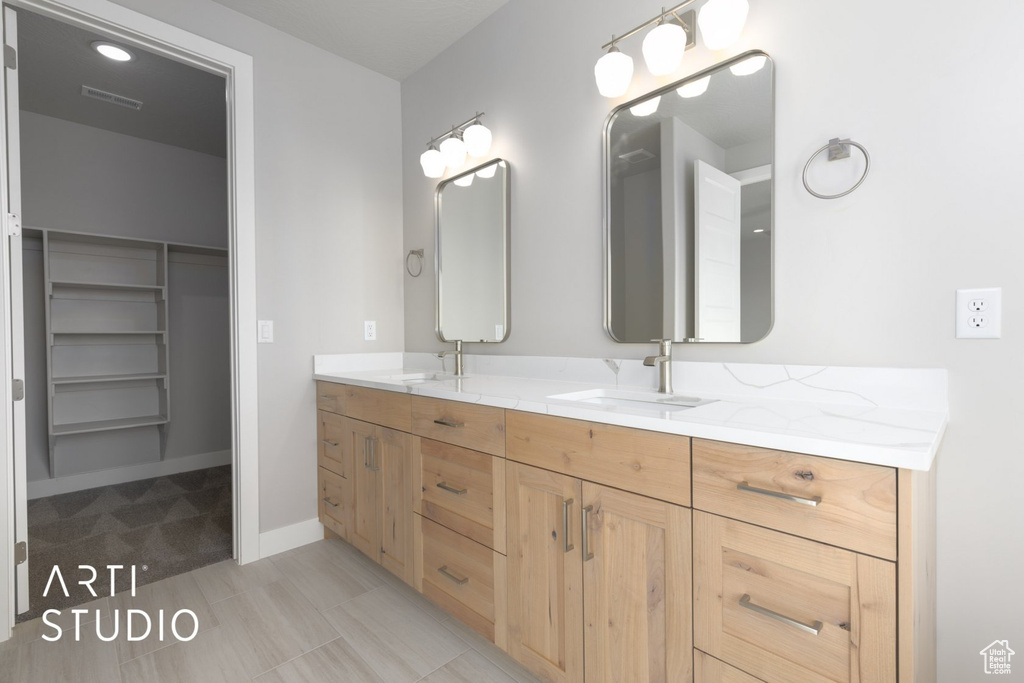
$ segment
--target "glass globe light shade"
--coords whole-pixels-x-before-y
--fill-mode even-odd
[[[484,167],[477,171],[476,175],[482,178],[486,179],[494,177],[498,166],[499,165],[495,163]]]
[[[453,181],[455,185],[462,187],[469,187],[473,182],[475,175],[471,173]]]
[[[620,51],[614,45],[609,51],[599,59],[595,66],[594,72],[598,88],[601,95],[608,98],[613,98],[621,96],[628,90],[633,74],[633,59]]]
[[[490,149],[492,141],[492,135],[490,130],[478,121],[464,130],[463,137],[468,155],[472,157],[482,157],[486,155]]]
[[[634,116],[641,117],[647,116],[657,111],[662,97],[658,96],[630,107],[630,111]]]
[[[687,39],[685,30],[680,24],[664,22],[659,24],[645,36],[642,48],[644,59],[650,73],[655,76],[662,76],[672,73],[679,67],[684,55]]]
[[[442,155],[445,163],[448,168],[456,168],[461,166],[465,163],[467,154],[465,142],[453,136],[446,139],[440,144],[440,152]]]
[[[699,10],[697,22],[706,47],[712,50],[720,50],[730,46],[738,40],[745,24],[749,8],[748,0],[710,0]]]
[[[445,169],[445,163],[441,152],[434,148],[430,148],[421,155],[420,160],[421,165],[424,175],[429,178],[439,178],[443,176]]]
[[[730,71],[737,76],[744,76],[753,74],[760,70],[765,66],[767,59],[764,55],[754,55],[730,67]]]
[[[708,88],[710,80],[710,76],[708,76],[684,85],[677,89],[678,96],[685,98],[692,98],[697,97],[705,93]]]

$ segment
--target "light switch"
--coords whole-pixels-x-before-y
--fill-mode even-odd
[[[260,320],[258,323],[258,343],[273,343],[274,339],[274,324],[272,320]]]

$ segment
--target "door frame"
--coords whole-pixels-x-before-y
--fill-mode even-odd
[[[259,560],[259,477],[256,321],[256,282],[254,94],[252,57],[233,49],[106,0],[67,0],[67,4],[51,0],[5,0],[5,4],[33,12],[101,34],[119,43],[134,46],[224,77],[227,91],[227,143],[230,305],[231,315],[232,471],[234,519],[234,556],[239,565]],[[0,401],[5,407],[0,424],[0,444],[4,465],[0,470],[0,642],[9,639],[14,621],[14,483],[11,412],[8,408],[11,395],[11,379],[9,370],[0,384]],[[6,368],[10,368],[7,338],[13,332],[6,311],[0,318],[0,348]],[[7,296],[7,238],[4,230],[0,277],[0,294]],[[4,135],[0,135],[0,161],[6,162],[7,147]],[[0,218],[7,214],[6,192],[0,192]]]

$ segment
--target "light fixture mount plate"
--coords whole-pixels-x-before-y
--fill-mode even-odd
[[[696,47],[696,35],[697,33],[696,14],[695,10],[689,10],[680,15],[680,14],[673,12],[671,14],[678,18],[686,31],[687,40],[685,49],[689,50]]]

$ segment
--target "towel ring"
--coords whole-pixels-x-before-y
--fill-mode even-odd
[[[422,274],[423,266],[424,249],[417,249],[415,250],[410,250],[406,256],[405,265],[406,269],[410,276],[414,277],[418,277]],[[419,266],[418,270],[414,273],[410,265],[410,258],[414,256],[417,257],[417,261]]]
[[[871,162],[870,156],[866,148],[862,145],[849,139],[833,138],[826,144],[813,153],[804,166],[802,177],[804,187],[813,196],[822,199],[829,200],[843,197],[858,189],[867,177],[870,170]],[[851,146],[859,149],[865,158],[865,168],[861,177],[852,187],[845,191],[837,194],[829,195],[818,193],[810,187],[807,178],[808,169],[816,157],[824,151],[828,150],[828,162],[849,158]]]

